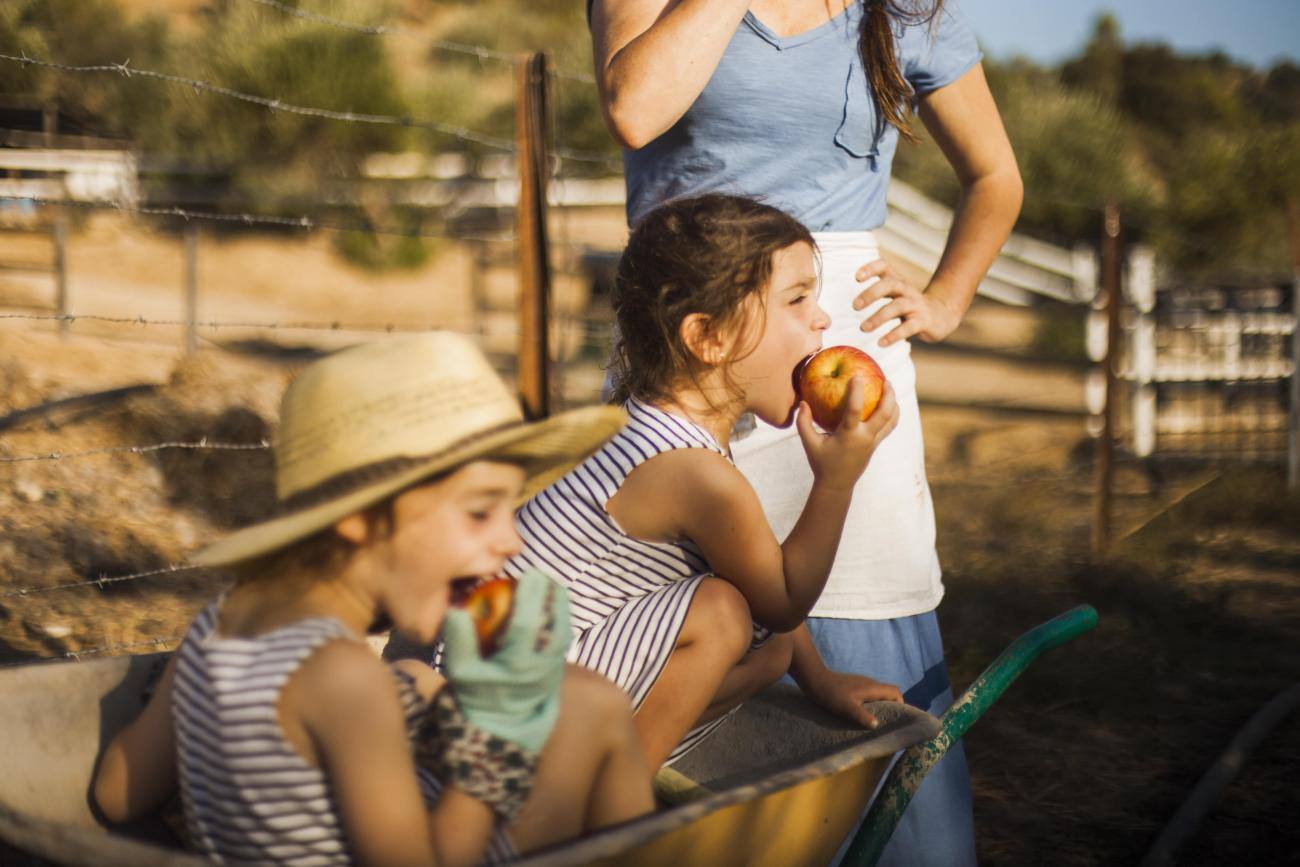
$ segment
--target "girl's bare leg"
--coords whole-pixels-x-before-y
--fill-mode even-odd
[[[782,677],[790,668],[793,650],[793,636],[787,632],[773,635],[765,645],[749,653],[728,672],[714,697],[697,722],[704,723],[717,718],[746,701]]]
[[[587,831],[621,822],[652,811],[654,804],[649,775],[633,723],[627,694],[603,677],[582,667],[567,666],[558,720],[542,752],[532,792],[522,811],[508,828],[509,839],[521,853],[575,837]]]
[[[704,580],[696,591],[673,652],[659,677],[634,717],[649,771],[655,773],[685,735],[709,708],[727,677],[746,656],[752,639],[752,624],[748,605],[738,589],[724,580],[710,577]]]

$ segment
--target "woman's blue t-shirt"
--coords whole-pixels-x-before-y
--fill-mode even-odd
[[[804,33],[782,39],[747,11],[709,82],[690,109],[673,127],[641,149],[624,152],[629,224],[665,200],[708,192],[723,192],[757,197],[796,216],[814,231],[850,231],[876,228],[885,221],[887,185],[899,133],[893,126],[880,131],[858,51],[858,34],[863,5],[857,2],[836,18]],[[895,23],[895,46],[903,74],[919,97],[952,82],[980,61],[981,54],[968,24],[948,3],[934,23]]]

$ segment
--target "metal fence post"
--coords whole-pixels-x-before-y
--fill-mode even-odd
[[[1292,285],[1291,361],[1288,418],[1288,466],[1287,483],[1290,490],[1300,489],[1300,198],[1290,194],[1285,203],[1288,237],[1293,274]]]
[[[1109,544],[1116,406],[1118,389],[1117,368],[1119,357],[1119,314],[1122,301],[1121,290],[1120,241],[1121,225],[1118,205],[1112,202],[1107,205],[1104,212],[1101,248],[1101,279],[1107,313],[1107,343],[1104,363],[1105,383],[1105,400],[1101,435],[1098,441],[1094,469],[1095,505],[1092,539],[1092,551],[1095,556],[1103,556]]]
[[[197,351],[198,345],[197,331],[198,303],[197,268],[199,229],[196,223],[186,223],[184,234],[185,283],[184,292],[185,348],[186,354],[192,355]]]
[[[551,279],[547,233],[547,184],[550,168],[547,92],[548,81],[546,55],[540,52],[521,57],[516,63],[516,157],[520,188],[517,210],[518,265],[521,286],[519,360],[519,389],[526,414],[531,418],[545,418],[550,410],[549,302]]]
[[[1288,421],[1288,486],[1292,491],[1300,487],[1300,270],[1292,279],[1292,311],[1293,315],[1291,339],[1291,350],[1290,395]]]

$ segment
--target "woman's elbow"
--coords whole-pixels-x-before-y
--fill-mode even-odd
[[[1017,166],[1013,164],[1010,168],[1005,186],[1005,194],[1007,199],[1009,211],[1018,216],[1023,205],[1025,189],[1023,179]]]
[[[638,150],[648,144],[665,131],[654,123],[653,113],[655,105],[652,96],[650,102],[638,98],[634,88],[621,87],[616,83],[608,83],[604,89],[602,104],[606,124],[612,136],[621,146],[630,150]]]
[[[656,137],[642,119],[639,113],[615,104],[610,104],[605,113],[607,127],[615,140],[621,147],[635,151],[643,147]]]

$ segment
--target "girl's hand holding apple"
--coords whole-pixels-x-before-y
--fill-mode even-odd
[[[813,412],[806,399],[800,402],[796,423],[797,429],[810,463],[816,484],[824,487],[851,489],[866,468],[872,455],[881,442],[897,425],[899,412],[892,388],[886,383],[875,411],[864,421],[862,416],[866,398],[866,382],[862,374],[855,374],[850,381],[843,412],[838,425],[831,432],[821,433],[814,427]]]

